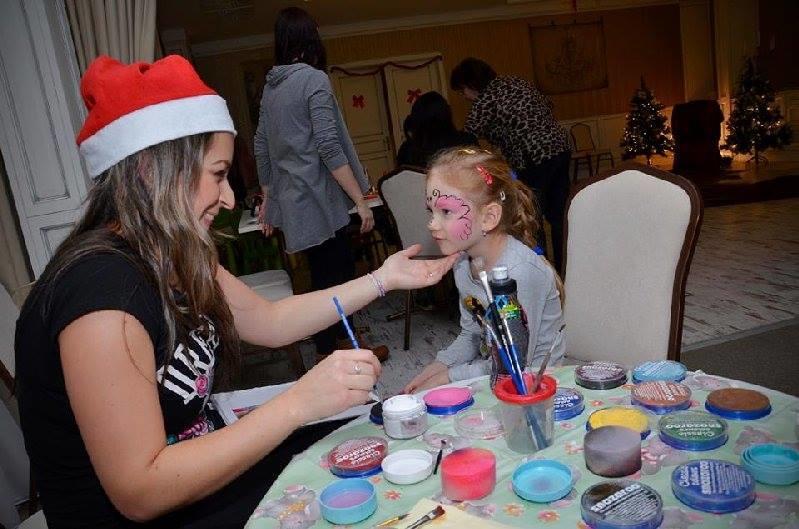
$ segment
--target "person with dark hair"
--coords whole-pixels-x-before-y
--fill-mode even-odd
[[[431,91],[420,96],[414,103],[404,125],[406,139],[399,148],[397,156],[397,164],[414,166],[425,168],[433,156],[442,149],[460,145],[476,145],[477,141],[474,135],[456,129],[453,121],[451,108],[445,98],[439,92]]]
[[[354,204],[361,219],[361,234],[372,230],[374,223],[373,214],[363,197],[368,181],[351,140],[326,73],[326,53],[313,18],[301,8],[290,7],[280,11],[275,22],[275,65],[267,74],[261,102],[259,120],[254,142],[258,176],[265,199],[259,213],[263,232],[268,236],[275,227],[282,229],[288,253],[304,252],[310,268],[311,289],[318,290],[353,279],[355,275],[355,262],[346,231],[350,218],[348,211]],[[314,334],[318,360],[336,349],[337,341],[347,338],[340,324]],[[388,357],[388,350],[383,346],[374,349],[382,361]]]
[[[556,120],[552,112],[553,104],[528,81],[513,76],[500,76],[484,61],[474,58],[466,58],[452,70],[450,82],[451,88],[473,103],[465,123],[464,130],[488,141],[500,149],[520,180],[534,189],[541,213],[551,226],[553,254],[551,260],[556,269],[560,271],[562,263],[563,226],[565,207],[569,192],[569,167],[571,156],[571,147],[567,132]],[[544,248],[542,229],[537,236]]]

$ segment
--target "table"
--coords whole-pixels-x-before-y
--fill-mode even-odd
[[[572,420],[555,423],[555,440],[552,446],[531,456],[527,456],[510,451],[502,438],[486,441],[471,441],[471,445],[490,449],[497,455],[497,485],[492,494],[482,500],[465,502],[460,506],[471,513],[514,527],[587,528],[580,515],[580,495],[591,485],[607,479],[592,474],[585,466],[582,445],[587,417],[593,411],[610,405],[629,404],[631,384],[607,391],[591,391],[575,385],[573,367],[561,367],[551,371],[560,386],[577,387],[585,397],[586,411]],[[756,483],[758,498],[748,509],[735,514],[715,515],[694,510],[682,504],[671,494],[670,477],[674,467],[688,460],[707,458],[724,459],[739,463],[739,453],[753,442],[781,442],[799,445],[799,399],[782,393],[702,373],[690,373],[684,382],[692,388],[692,409],[704,409],[704,400],[710,391],[723,387],[752,387],[766,394],[771,399],[772,413],[756,421],[729,421],[729,440],[723,447],[707,452],[678,451],[662,443],[657,436],[657,416],[653,416],[653,432],[642,445],[643,469],[631,477],[658,489],[664,501],[664,528],[703,529],[707,528],[758,529],[795,528],[799,523],[799,484],[780,487]],[[299,455],[285,468],[252,515],[245,529],[269,529],[282,527],[277,518],[290,512],[307,520],[306,524],[291,527],[335,527],[322,518],[311,524],[319,510],[313,503],[305,510],[297,498],[320,493],[325,486],[337,479],[324,466],[324,455],[337,444],[351,438],[376,435],[388,438],[390,452],[402,449],[428,447],[422,439],[394,440],[386,437],[381,428],[363,419],[334,432]],[[548,504],[530,503],[516,496],[511,489],[510,479],[515,467],[532,458],[555,459],[570,466],[576,478],[573,491],[565,498]],[[415,485],[399,486],[386,481],[379,474],[370,478],[378,492],[378,508],[375,514],[354,527],[371,528],[375,523],[409,511],[420,498],[427,497],[444,504],[451,503],[441,495],[440,477],[433,476]],[[484,377],[472,383],[475,394],[475,407],[488,408],[497,404]],[[453,419],[430,416],[430,432],[455,435]],[[284,490],[294,494],[286,502]]]
[[[251,214],[251,210],[247,209],[242,212],[238,227],[238,232],[240,235],[246,233],[260,230],[257,217]],[[366,199],[366,202],[369,207],[373,209],[384,205],[383,201],[378,197]],[[357,213],[357,209],[354,207],[349,210],[349,214],[353,214]]]

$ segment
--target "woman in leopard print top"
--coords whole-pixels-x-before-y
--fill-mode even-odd
[[[486,140],[500,149],[521,180],[535,191],[543,215],[550,224],[552,230],[553,254],[551,260],[558,271],[561,265],[564,210],[569,191],[569,169],[571,149],[567,131],[556,121],[552,112],[552,103],[527,81],[516,77],[500,76],[485,62],[474,58],[467,58],[454,69],[451,76],[451,88],[461,94],[473,103],[466,120],[464,130]],[[538,240],[544,241],[542,232]]]

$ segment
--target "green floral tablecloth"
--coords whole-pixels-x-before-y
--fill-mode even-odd
[[[316,498],[324,487],[337,479],[327,470],[325,456],[337,444],[348,439],[377,435],[389,439],[389,452],[412,448],[430,448],[426,441],[434,441],[437,435],[456,436],[454,441],[490,449],[497,455],[497,485],[492,494],[482,500],[462,502],[459,507],[473,514],[515,527],[587,528],[580,515],[580,496],[589,486],[607,479],[592,474],[585,465],[582,449],[586,418],[594,410],[609,406],[630,403],[630,384],[607,391],[592,391],[575,386],[573,367],[561,367],[551,373],[558,381],[559,386],[576,387],[584,394],[586,410],[574,419],[555,423],[555,441],[551,447],[532,455],[520,455],[508,449],[503,438],[486,441],[473,441],[457,437],[452,418],[431,417],[427,436],[408,440],[394,440],[386,437],[381,427],[368,422],[347,426],[333,433],[294,459],[275,482],[246,525],[246,529],[300,529],[310,527],[335,527],[320,517]],[[729,528],[738,529],[799,529],[799,484],[780,487],[756,483],[757,501],[745,511],[726,515],[714,515],[694,510],[680,503],[671,493],[670,478],[673,467],[692,459],[709,458],[724,459],[739,463],[741,451],[752,443],[777,442],[799,447],[799,398],[755,386],[771,399],[772,413],[756,421],[729,421],[729,440],[724,446],[708,452],[691,452],[675,450],[661,442],[657,435],[657,415],[651,418],[653,433],[642,444],[643,469],[631,477],[659,490],[664,502],[664,521],[660,528],[677,529]],[[509,480],[515,468],[532,458],[557,460],[571,467],[574,477],[574,488],[566,498],[547,504],[532,503],[515,496]],[[375,523],[410,510],[420,498],[427,497],[444,504],[452,504],[441,493],[440,477],[432,476],[418,484],[404,486],[392,484],[379,474],[370,478],[378,493],[378,508],[375,514],[354,527],[371,528]],[[692,373],[685,381],[693,391],[692,409],[704,409],[704,400],[710,391],[724,387],[753,387],[743,383],[701,373]],[[472,383],[476,408],[490,408],[498,404],[489,389],[487,378]]]

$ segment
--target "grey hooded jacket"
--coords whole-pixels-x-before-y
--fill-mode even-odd
[[[335,99],[328,76],[323,72],[303,63],[296,64],[275,66],[268,72],[261,102],[259,121],[255,137],[255,154],[260,184],[267,186],[266,222],[283,230],[286,242],[286,251],[292,253],[315,246],[334,236],[335,231],[349,223],[348,210],[354,205],[330,172],[346,164],[350,165],[362,191],[367,189],[368,183]]]

